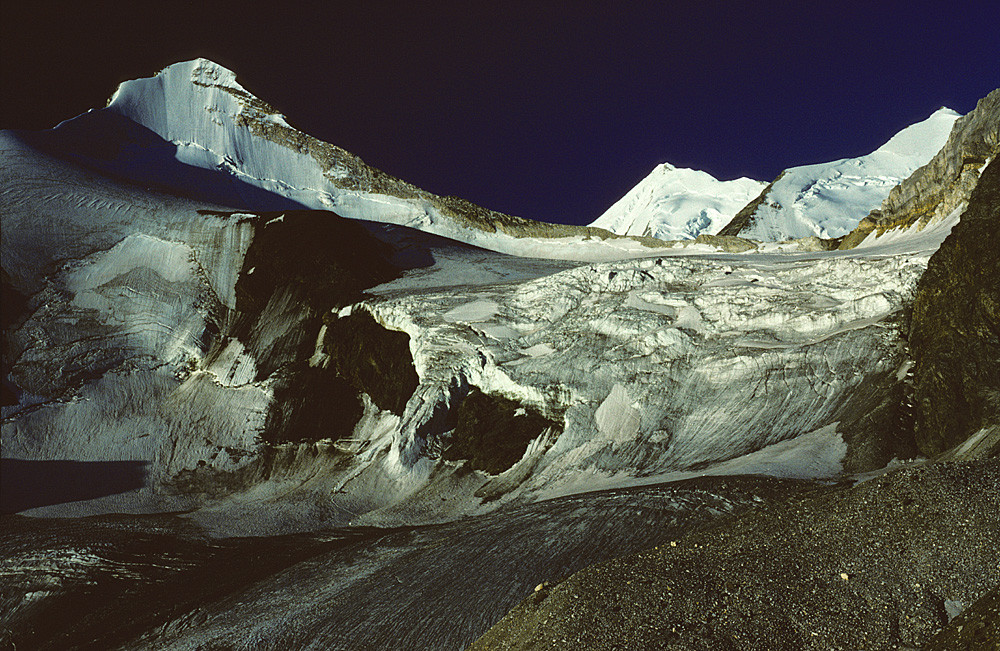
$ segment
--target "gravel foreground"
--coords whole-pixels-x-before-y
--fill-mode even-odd
[[[831,487],[744,514],[708,530],[699,531],[653,549],[586,568],[553,587],[539,577],[539,587],[469,648],[473,649],[913,649],[946,639],[948,629],[961,628],[963,616],[978,600],[975,648],[1000,649],[996,609],[981,605],[1000,580],[1000,459],[939,463],[898,470],[860,484]]]

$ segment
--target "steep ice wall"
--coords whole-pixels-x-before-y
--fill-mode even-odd
[[[715,235],[750,201],[760,193],[766,184],[747,178],[741,178],[729,181],[720,181],[700,170],[680,169],[664,162],[593,222],[591,226],[603,228],[620,235],[649,236],[666,240],[692,239],[703,233]]]
[[[814,236],[825,238],[836,238],[846,235],[904,179],[938,152],[945,143],[959,113],[942,107],[926,119],[902,130],[875,151],[865,156],[785,169],[757,198],[738,213],[719,233],[764,241],[776,241]]]

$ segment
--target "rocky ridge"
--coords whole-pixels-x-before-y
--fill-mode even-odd
[[[123,82],[103,110],[88,112],[57,127],[62,138],[112,114],[141,125],[144,138],[154,134],[178,149],[177,159],[187,164],[222,173],[229,180],[234,179],[297,203],[280,207],[304,207],[337,211],[345,216],[424,227],[435,224],[451,234],[457,229],[490,234],[499,233],[515,238],[550,238],[581,237],[599,240],[630,239],[648,248],[672,246],[652,237],[623,237],[597,227],[552,224],[500,213],[454,196],[438,196],[366,164],[359,156],[293,128],[276,109],[239,85],[235,73],[205,58],[170,65],[153,77]],[[103,156],[92,156],[93,145],[87,156],[91,165]],[[260,209],[259,205],[245,205],[238,208]]]
[[[918,284],[909,334],[909,349],[915,363],[913,371],[914,425],[916,442],[925,455],[936,455],[956,446],[963,446],[954,456],[1000,454],[1000,279],[1000,162],[994,160],[983,172],[958,223],[930,261]],[[956,198],[942,196],[942,204]]]
[[[963,209],[986,164],[1000,153],[1000,89],[996,89],[980,100],[973,111],[956,121],[945,145],[927,164],[921,167],[892,190],[879,208],[872,210],[840,244],[841,249],[855,248],[873,232],[879,237],[890,230],[906,229],[915,225],[919,228]]]

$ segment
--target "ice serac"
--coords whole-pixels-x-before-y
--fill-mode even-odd
[[[603,228],[620,235],[649,236],[666,240],[693,239],[701,234],[715,235],[728,223],[739,210],[760,193],[765,184],[748,178],[720,181],[703,171],[677,168],[667,163],[659,165],[643,180],[593,222],[591,226]]]
[[[778,241],[807,237],[838,238],[847,234],[903,180],[940,150],[959,114],[947,108],[941,108],[926,119],[899,132],[869,155],[786,169],[755,199],[744,207],[719,233],[764,241]]]
[[[974,110],[956,121],[944,144],[925,165],[920,167],[893,189],[879,206],[870,211],[842,242],[839,248],[846,249],[874,243],[886,233],[898,234],[909,230],[918,231],[933,223],[956,217],[964,210],[986,164],[995,158],[1000,150],[1000,89],[996,89],[980,100]]]
[[[808,433],[817,439],[816,467],[811,462],[781,471],[800,476],[838,474],[846,463],[843,439],[864,438],[853,424],[866,419],[885,436],[893,418],[878,423],[868,408],[876,387],[893,383],[902,360],[895,321],[911,295],[927,258],[921,255],[873,261],[834,257],[804,264],[791,261],[734,264],[716,260],[666,258],[582,266],[523,282],[491,285],[459,292],[453,288],[403,293],[391,281],[358,304],[391,329],[407,332],[421,383],[406,410],[415,415],[436,401],[443,412],[470,387],[521,403],[524,411],[562,422],[559,435],[538,443],[536,456],[525,455],[521,463],[532,468],[515,488],[522,496],[570,493],[582,482],[589,488],[626,485],[641,477],[657,477],[723,462],[748,470],[756,460],[733,460]],[[433,429],[419,427],[405,422],[392,442],[393,458],[414,465],[423,450],[449,449],[448,425]],[[885,448],[866,463],[884,463],[900,451]]]

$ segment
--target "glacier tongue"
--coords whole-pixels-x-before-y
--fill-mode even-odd
[[[908,301],[928,257],[915,254],[875,260],[844,256],[761,256],[754,261],[736,258],[660,259],[583,266],[520,283],[401,295],[392,291],[393,283],[371,291],[384,294],[355,307],[369,310],[387,327],[408,332],[421,383],[441,387],[469,384],[563,418],[564,429],[519,489],[525,494],[552,494],[588,475],[591,486],[630,484],[640,477],[661,476],[731,459],[837,423],[873,376],[894,373],[900,362],[895,330],[885,322]],[[417,426],[401,429],[393,445],[401,451],[414,449]],[[418,392],[413,401],[434,400],[429,394]],[[392,455],[399,463],[410,457],[403,453]]]

